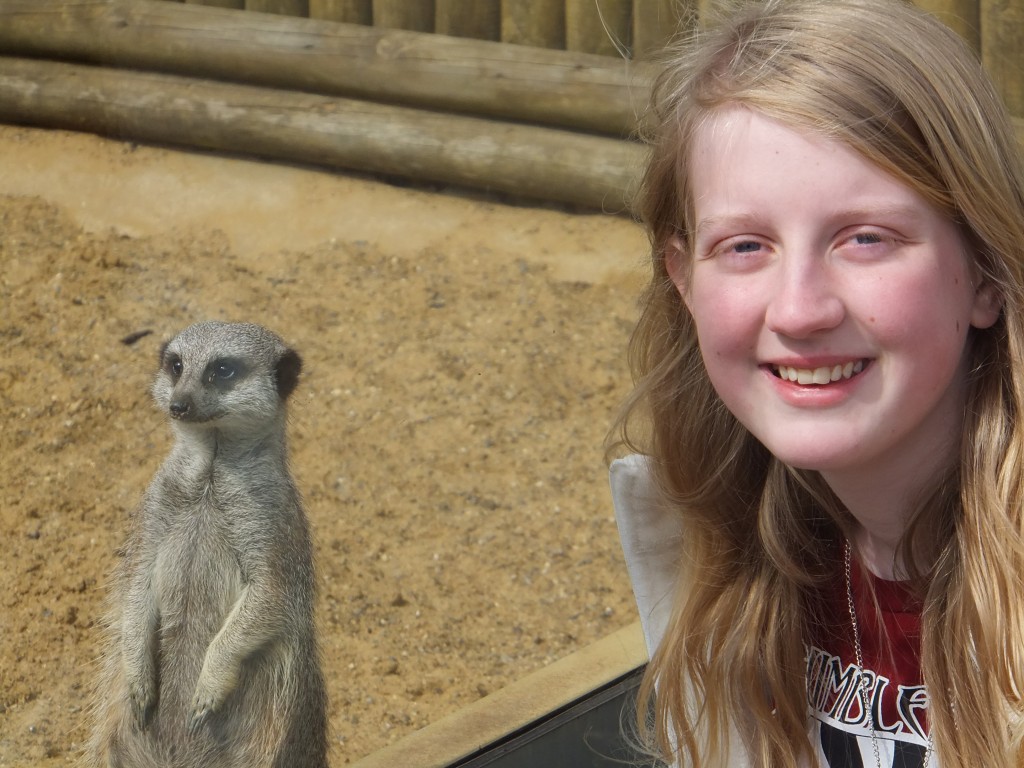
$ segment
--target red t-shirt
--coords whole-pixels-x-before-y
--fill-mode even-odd
[[[876,744],[881,765],[887,768],[921,768],[927,751],[927,694],[923,684],[920,666],[920,603],[902,583],[883,580],[861,570],[855,560],[851,568],[851,578],[872,716],[865,712],[861,670],[857,667],[853,631],[844,576],[841,570],[826,592],[822,610],[822,622],[808,643],[806,661],[808,702],[819,765],[828,768],[873,768],[876,764]],[[864,577],[869,578],[878,602],[877,610]],[[938,767],[933,755],[928,768]]]

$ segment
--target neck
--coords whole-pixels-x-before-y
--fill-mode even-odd
[[[922,473],[920,467],[905,467],[897,461],[886,467],[877,469],[868,476],[848,477],[823,472],[824,479],[858,524],[851,538],[851,543],[864,566],[875,575],[886,580],[903,580],[907,578],[907,571],[901,552],[901,543],[913,513],[942,467],[939,463],[931,473]],[[918,482],[912,483],[907,479],[917,477]],[[941,458],[941,451],[936,452]]]
[[[286,450],[283,430],[274,425],[267,429],[249,430],[198,427],[181,425],[177,430],[177,438],[172,453],[183,473],[194,477],[211,476],[214,471],[231,471],[235,466],[249,472],[254,462],[263,459],[271,459],[279,464]]]
[[[887,580],[894,581],[904,579],[905,569],[899,551],[899,538],[883,538],[873,533],[862,525],[858,529],[851,542],[865,568],[877,577]]]

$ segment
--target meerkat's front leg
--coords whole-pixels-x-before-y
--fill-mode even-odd
[[[266,645],[277,633],[277,613],[263,601],[259,601],[250,583],[243,588],[239,597],[218,633],[208,645],[194,693],[188,727],[190,732],[195,733],[210,716],[219,709],[237,685],[242,663],[251,655]]]
[[[145,727],[156,704],[158,693],[156,663],[159,617],[159,609],[149,569],[141,569],[130,585],[122,608],[121,629],[121,648],[124,674],[129,705],[136,724],[140,729]]]

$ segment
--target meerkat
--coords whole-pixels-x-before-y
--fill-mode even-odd
[[[98,765],[115,767],[194,768],[319,768],[327,765],[326,695],[314,627],[315,579],[310,529],[287,463],[285,403],[298,383],[302,360],[278,336],[257,325],[208,322],[188,327],[163,347],[152,393],[159,408],[169,415],[175,438],[172,449],[150,484],[135,515],[113,580],[108,646],[104,658],[92,753]]]

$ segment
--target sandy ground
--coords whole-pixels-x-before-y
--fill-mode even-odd
[[[77,760],[86,737],[102,596],[130,512],[169,446],[169,433],[147,392],[161,342],[192,322],[205,319],[247,320],[270,326],[302,353],[307,365],[291,411],[292,464],[316,532],[320,581],[319,617],[330,696],[334,764],[349,763],[636,619],[613,520],[601,441],[629,381],[624,360],[646,242],[637,225],[620,218],[531,207],[311,170],[131,145],[84,135],[0,126],[0,527],[4,540],[0,574],[0,765],[63,765]],[[129,346],[126,335],[153,331]]]

